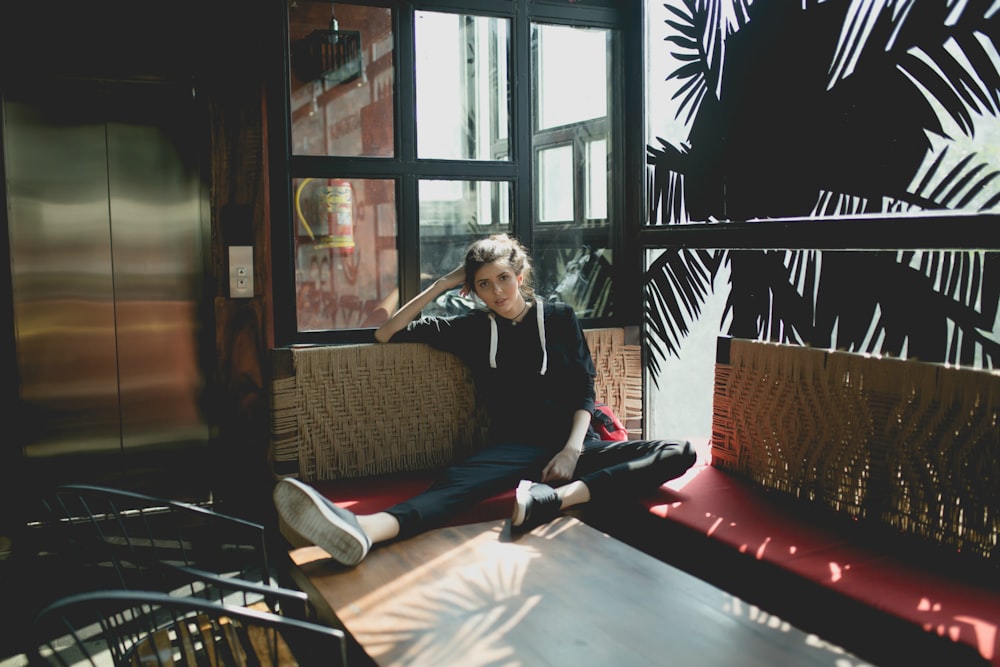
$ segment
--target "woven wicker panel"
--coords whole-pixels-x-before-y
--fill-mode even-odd
[[[892,359],[877,359],[844,352],[831,352],[786,345],[732,340],[729,364],[717,364],[713,424],[713,462],[752,478],[762,486],[816,502],[852,516],[882,522],[898,530],[989,558],[1000,558],[1000,374]]]
[[[323,346],[291,350],[293,365],[291,376],[274,379],[272,394],[272,457],[278,470],[282,461],[297,460],[297,476],[307,481],[357,477],[440,467],[484,444],[488,418],[476,407],[474,388],[467,369],[454,355],[441,352],[422,344]]]
[[[456,357],[420,344],[376,344],[273,349],[271,464],[276,476],[295,475],[306,481],[327,480],[438,468],[474,451],[485,443],[489,420],[476,404],[473,384],[466,366]],[[624,345],[624,329],[593,329],[585,332],[598,374],[594,385],[598,398],[613,408],[629,429],[632,438],[641,436],[642,398],[641,352],[638,346]]]
[[[643,379],[641,349],[639,345],[625,345],[625,330],[621,328],[587,329],[585,333],[597,373],[595,381],[595,392],[597,400],[611,407],[628,429],[630,438],[637,439],[642,437],[643,391]]]

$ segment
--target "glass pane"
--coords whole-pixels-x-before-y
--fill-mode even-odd
[[[612,296],[612,252],[604,240],[608,233],[602,230],[595,234],[592,230],[566,228],[547,230],[543,233],[536,233],[533,254],[535,265],[535,285],[537,293],[544,298],[563,302],[572,306],[579,318],[599,318],[612,316],[614,311]]]
[[[509,76],[506,52],[508,41],[507,27],[508,23],[504,21],[496,21],[496,30],[495,45],[490,55],[496,63],[497,74],[491,86],[494,93],[492,105],[496,112],[493,132],[498,139],[505,140],[509,137],[509,124],[508,109],[509,103],[508,86]],[[503,154],[494,153],[494,160],[507,159],[506,148],[502,148]]]
[[[415,15],[417,130],[418,156],[422,158],[457,159],[505,159],[496,143],[508,136],[509,97],[508,92],[508,19],[418,11]]]
[[[608,186],[607,140],[601,139],[587,143],[586,164],[586,172],[587,184],[585,217],[590,220],[607,218]]]
[[[572,146],[566,145],[539,151],[538,168],[539,186],[538,190],[539,204],[539,218],[541,222],[564,221],[573,221],[573,153]]]
[[[718,335],[911,360],[994,371],[1000,366],[1000,320],[997,315],[995,268],[1000,266],[1000,252],[984,250],[778,250],[695,248],[646,250],[642,274],[652,363],[647,365],[649,430],[707,445],[712,435],[712,379]]]
[[[980,33],[979,20],[996,15],[996,2],[987,10],[972,10],[968,3],[947,3],[955,11],[934,11],[935,3],[906,3],[907,11],[883,11],[887,3],[847,2],[841,12],[830,12],[830,3],[802,2],[794,22],[763,7],[772,3],[740,3],[748,12],[728,13],[735,3],[709,3],[727,8],[710,19],[690,2],[644,2],[645,94],[648,223],[655,225],[782,219],[808,224],[810,220],[851,217],[856,219],[923,218],[936,211],[943,215],[1000,213],[1000,129],[995,92],[1000,63],[995,27]],[[790,80],[776,73],[785,65],[796,73]],[[695,40],[687,16],[703,28]],[[783,66],[763,53],[781,54]],[[823,35],[841,35],[830,42]]]
[[[391,9],[305,0],[288,0],[290,52],[290,89],[292,152],[298,155],[392,157],[394,153],[393,100],[393,38]]]
[[[297,322],[299,331],[364,328],[379,326],[398,306],[398,261],[396,247],[396,222],[395,185],[393,180],[304,178],[292,180],[296,226],[296,270]]]
[[[534,24],[533,31],[538,87],[536,105],[538,129],[544,129],[607,116],[607,87],[600,85],[607,77],[607,30]]]
[[[580,318],[605,318],[613,315],[611,225],[616,224],[609,190],[614,162],[610,130],[616,109],[611,103],[616,87],[609,74],[608,54],[614,52],[608,46],[618,33],[611,30],[532,24],[534,86],[532,101],[537,117],[532,138],[535,161],[533,194],[535,198],[534,256],[536,289],[542,296],[571,304]]]
[[[421,277],[421,289],[463,262],[465,249],[474,241],[493,233],[510,232],[510,186],[509,182],[436,180],[421,180],[418,185]],[[456,314],[475,306],[475,302],[459,296],[457,290],[445,294],[423,312],[428,315]]]

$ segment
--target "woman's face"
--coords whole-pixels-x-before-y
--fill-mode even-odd
[[[482,265],[476,272],[474,280],[475,293],[491,310],[504,317],[512,319],[520,315],[526,302],[520,292],[520,287],[523,277],[516,274],[506,263],[498,261]]]

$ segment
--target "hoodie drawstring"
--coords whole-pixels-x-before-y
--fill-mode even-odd
[[[542,362],[539,374],[545,375],[547,368],[547,354],[543,310],[542,301],[539,299],[535,299],[537,324],[542,352]],[[494,313],[490,312],[489,315],[491,330],[490,335],[490,341],[489,360],[491,368],[497,368],[496,361],[496,356],[498,345],[498,329]]]
[[[537,320],[540,342],[542,350],[542,362],[539,374],[541,375],[545,375],[547,368],[547,352],[543,313],[542,301],[538,299],[535,300],[537,311]]]
[[[490,312],[489,317],[491,326],[490,347],[489,355],[490,367],[495,369],[497,367],[496,362],[496,356],[498,341],[498,330],[494,313]]]

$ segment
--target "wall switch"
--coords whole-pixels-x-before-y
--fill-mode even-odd
[[[229,246],[229,264],[230,298],[249,298],[254,296],[253,283],[253,246]]]

